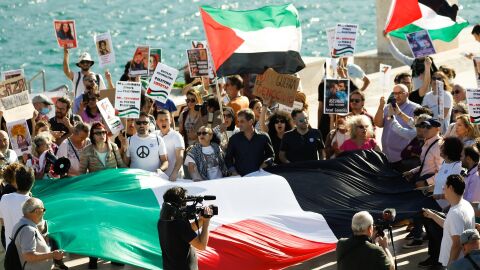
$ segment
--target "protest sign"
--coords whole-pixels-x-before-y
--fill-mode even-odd
[[[161,63],[159,63],[156,68],[150,81],[146,94],[153,99],[160,101],[161,103],[165,103],[169,95],[178,74],[178,70]]]
[[[350,94],[349,85],[349,79],[325,79],[324,83],[325,87],[324,92],[324,114],[335,114],[339,113],[344,114],[349,113],[349,98]]]
[[[115,115],[115,110],[108,98],[105,98],[97,102],[97,106],[103,118],[112,134],[117,135],[124,127],[119,117]]]
[[[480,57],[475,57],[473,58],[474,68],[477,84],[477,88],[479,88],[480,90]]]
[[[3,116],[6,122],[13,122],[22,119],[28,119],[32,118],[35,108],[34,108],[28,93],[26,90],[18,94],[14,94],[0,99],[0,111],[3,111]]]
[[[152,75],[158,63],[161,63],[161,48],[150,48],[149,56],[148,75]]]
[[[356,24],[342,24],[338,23],[335,29],[335,36],[333,48],[333,56],[340,57],[353,56],[355,49],[357,35],[358,25]]]
[[[303,103],[298,101],[294,101],[293,106],[291,107],[286,106],[282,104],[278,104],[278,110],[289,114],[295,109],[302,109],[303,107]]]
[[[17,69],[15,70],[2,71],[1,74],[1,80],[6,80],[10,79],[14,77],[20,76],[24,77],[24,70],[22,69]]]
[[[388,65],[382,64],[381,63],[379,67],[380,79],[380,84],[382,88],[382,90],[386,90],[390,89],[391,79],[391,71],[392,67]]]
[[[26,90],[26,86],[25,79],[23,76],[16,76],[11,78],[4,81],[0,82],[0,98],[20,93]]]
[[[334,46],[335,38],[336,27],[332,27],[327,29],[326,30],[327,43],[329,51],[328,57],[332,57],[333,55]]]
[[[203,48],[204,49],[187,49],[188,63],[190,75],[193,79],[193,77],[197,77],[208,76],[209,74],[209,69],[208,60],[207,49]]]
[[[7,130],[10,138],[10,142],[12,146],[12,148],[16,153],[19,157],[25,153],[31,153],[31,147],[32,143],[30,134],[29,129],[27,123],[25,119],[21,119],[13,122],[7,122],[6,127],[7,125]]]
[[[116,85],[115,104],[115,109],[118,110],[118,116],[122,118],[133,118],[135,119],[139,117],[140,113],[141,86],[141,82],[130,82],[118,81]]]
[[[272,101],[276,101],[279,103],[289,107],[293,106],[296,93],[299,85],[300,79],[295,76],[286,74],[282,74],[278,73],[271,68],[269,68],[262,74],[257,75],[253,91],[253,95],[261,97],[263,99],[271,97]]]
[[[192,41],[192,48],[197,49],[203,49],[203,48],[207,49],[208,63],[208,75],[210,79],[214,79],[215,78],[215,74],[213,66],[213,59],[208,45],[206,41]]]
[[[326,58],[325,61],[325,77],[328,78],[333,78],[331,79],[337,78],[337,72],[338,62],[338,58]]]
[[[108,88],[110,89],[105,89],[99,92],[100,96],[100,99],[108,98],[111,103],[114,104],[115,104],[115,99],[116,89],[114,88]]]
[[[146,75],[148,74],[148,68],[149,46],[138,46],[135,51],[135,52],[131,61],[129,73],[129,75],[133,77],[133,76]]]
[[[75,21],[73,20],[54,20],[54,28],[57,40],[59,47],[64,48],[77,48],[77,38],[75,25]]]
[[[478,124],[480,123],[480,89],[466,89],[466,97],[467,101],[468,113],[470,115],[472,124],[473,123]]]
[[[436,114],[438,118],[444,120],[444,113],[445,109],[444,104],[444,97],[445,93],[444,88],[444,83],[441,81],[437,80],[436,83],[436,88],[437,108],[437,112],[434,112],[434,114]]]
[[[94,40],[96,47],[97,52],[99,59],[99,63],[100,67],[104,67],[107,65],[116,63],[115,62],[115,54],[113,48],[112,40],[111,37],[110,32],[106,32],[106,33],[99,34],[94,36]]]
[[[427,30],[422,30],[420,31],[406,34],[406,39],[411,50],[415,58],[419,58],[427,56],[436,53],[433,43],[431,39]]]

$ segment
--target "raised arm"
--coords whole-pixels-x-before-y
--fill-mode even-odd
[[[430,87],[431,77],[431,69],[432,61],[429,56],[425,58],[424,66],[425,68],[423,82],[422,86],[419,89],[419,94],[422,98],[427,93]]]
[[[67,48],[65,46],[64,51],[63,68],[64,73],[66,77],[70,80],[73,80],[73,71],[72,73],[69,67],[69,52]]]
[[[385,104],[385,97],[382,96],[380,99],[380,102],[376,113],[374,119],[374,125],[380,128],[383,128],[384,124],[384,112],[383,112]]]
[[[388,47],[389,51],[394,58],[405,65],[411,66],[413,64],[414,58],[404,55],[403,53],[398,50],[398,49],[393,43],[391,39],[388,35],[389,34],[385,34],[384,36],[388,44]]]

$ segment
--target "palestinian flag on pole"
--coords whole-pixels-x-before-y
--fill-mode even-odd
[[[428,30],[430,37],[434,40],[438,39],[447,42],[449,42],[456,38],[463,28],[468,27],[468,22],[457,15],[459,9],[456,4],[452,5],[446,0],[393,0],[385,28],[385,32],[390,33],[390,35],[401,39],[405,39],[405,34],[416,32],[422,30]]]
[[[228,178],[199,182],[193,182],[188,180],[166,181],[148,172],[135,169],[112,169],[65,179],[36,181],[32,194],[43,200],[47,211],[45,217],[48,223],[49,235],[57,241],[60,248],[71,253],[111,260],[149,269],[162,269],[162,258],[157,227],[164,192],[170,187],[178,185],[185,187],[191,195],[215,195],[217,200],[204,202],[218,205],[219,215],[212,218],[209,229],[210,237],[206,251],[197,252],[200,270],[222,269],[241,270],[283,269],[334,250],[338,238],[351,236],[351,217],[358,211],[367,210],[377,219],[385,208],[396,208],[396,221],[411,217],[423,208],[438,209],[438,205],[431,197],[426,197],[419,191],[414,191],[412,185],[404,181],[399,174],[391,169],[384,155],[371,151],[360,151],[333,160],[308,162],[270,168],[270,173],[265,172],[242,178]]]
[[[208,6],[201,6],[200,11],[206,35],[216,71],[219,76],[223,76],[235,74],[262,74],[269,66],[280,73],[294,73],[304,68],[305,65],[300,55],[302,37],[298,12],[292,3],[287,5],[269,6],[247,11],[235,11],[218,9]]]

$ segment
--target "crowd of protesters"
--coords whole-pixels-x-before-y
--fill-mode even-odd
[[[31,126],[32,151],[18,156],[10,147],[8,133],[0,130],[0,163],[4,180],[1,187],[0,216],[5,228],[2,238],[8,241],[20,221],[28,225],[43,216],[44,209],[42,201],[30,200],[30,190],[35,180],[69,177],[114,168],[138,168],[162,175],[173,182],[180,178],[201,181],[234,176],[247,176],[268,166],[306,161],[336,158],[349,151],[372,150],[383,152],[393,168],[403,174],[404,178],[436,199],[442,211],[425,210],[412,219],[408,239],[413,239],[404,248],[420,246],[428,239],[430,257],[419,266],[448,265],[460,258],[462,243],[460,236],[464,230],[475,228],[475,216],[480,198],[480,177],[478,173],[480,142],[479,127],[471,121],[466,109],[465,88],[454,81],[455,69],[444,66],[437,68],[432,58],[411,59],[401,54],[389,40],[392,53],[396,58],[412,67],[412,73],[397,73],[391,97],[380,97],[377,112],[367,112],[364,106],[370,80],[359,67],[340,58],[337,74],[350,80],[349,115],[323,115],[323,82],[319,87],[319,113],[317,129],[310,124],[307,99],[302,91],[298,90],[295,100],[302,104],[300,109],[283,110],[272,100],[253,96],[250,83],[253,75],[234,75],[216,81],[206,78],[191,78],[185,71],[184,103],[176,104],[170,100],[164,103],[150,99],[142,89],[140,118],[125,120],[125,130],[113,135],[96,107],[102,90],[113,87],[112,75],[107,72],[102,76],[93,72],[94,61],[88,53],[82,53],[76,64],[78,71],[70,70],[69,50],[64,50],[63,71],[74,87],[74,98],[60,97],[54,102],[43,94],[35,95],[32,101],[36,111],[28,121]],[[50,248],[41,246],[44,254],[28,252],[21,256],[22,262],[33,263],[53,259],[59,268],[68,269],[61,261],[61,252],[50,252]],[[54,171],[55,158],[67,157],[71,164],[69,171],[61,175]],[[439,81],[444,85],[444,108],[438,108],[437,98]],[[128,62],[121,81],[142,81],[138,76],[128,76]],[[90,258],[89,269],[97,268],[96,258]],[[381,138],[375,138],[375,128],[383,129]],[[473,31],[474,36],[480,35],[480,26],[476,25]],[[22,240],[18,240],[19,251],[24,249]],[[53,109],[55,115],[49,119],[47,115]],[[369,230],[363,225],[359,230]]]

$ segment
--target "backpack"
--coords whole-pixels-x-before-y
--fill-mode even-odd
[[[6,250],[5,256],[4,265],[5,270],[21,270],[25,267],[26,261],[23,266],[21,264],[18,252],[15,242],[17,236],[22,228],[27,226],[29,225],[24,224],[18,228],[12,240],[9,244]]]

